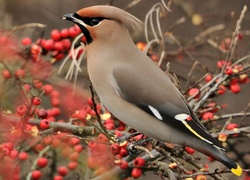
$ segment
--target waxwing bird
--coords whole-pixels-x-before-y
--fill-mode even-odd
[[[138,19],[125,11],[115,7],[102,5],[103,6],[95,6],[84,8],[72,14],[66,14],[63,18],[72,21],[80,27],[86,38],[86,45],[87,65],[89,76],[95,90],[102,102],[113,115],[127,124],[150,137],[160,140],[179,144],[191,147],[219,161],[232,171],[235,175],[239,176],[243,173],[241,167],[232,160],[225,154],[225,150],[217,139],[212,137],[194,114],[187,103],[183,96],[171,81],[169,77],[157,66],[153,62],[153,61],[136,47],[130,36],[131,32],[139,32],[143,27],[143,23]]]

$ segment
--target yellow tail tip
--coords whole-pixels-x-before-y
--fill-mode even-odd
[[[237,164],[237,168],[236,169],[232,168],[231,171],[231,172],[237,176],[241,176],[242,172],[242,168]]]

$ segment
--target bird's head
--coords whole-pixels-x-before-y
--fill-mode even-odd
[[[81,9],[75,13],[71,14],[67,14],[63,16],[63,19],[69,20],[73,22],[79,26],[86,38],[87,45],[88,44],[89,44],[97,39],[104,39],[104,40],[112,36],[113,32],[118,34],[120,30],[126,30],[130,32],[130,33],[137,32],[141,31],[143,27],[143,23],[140,20],[123,10],[112,6],[102,5],[98,5],[100,6],[93,6]]]

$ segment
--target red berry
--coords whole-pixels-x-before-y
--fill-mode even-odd
[[[114,130],[115,128],[115,127],[114,123],[105,123],[104,126],[107,130]]]
[[[10,154],[10,150],[8,148],[4,147],[1,151],[3,152],[0,152],[1,153],[5,156],[8,156]]]
[[[47,84],[43,86],[42,89],[45,93],[46,94],[50,94],[53,90],[53,86],[49,84]]]
[[[59,31],[60,30],[55,29],[51,31],[51,38],[55,41],[59,41],[61,39],[61,35]]]
[[[41,129],[45,129],[44,130],[49,128],[50,126],[49,120],[48,122],[46,119],[44,119],[40,121],[40,125],[39,123]]]
[[[60,104],[60,99],[56,98],[52,98],[51,101],[51,105],[54,107],[58,107]]]
[[[232,130],[236,128],[238,128],[238,124],[232,123],[231,123],[227,125],[226,128],[228,130]]]
[[[9,149],[9,150],[13,150],[14,146],[15,145],[11,142],[7,142],[3,144],[4,146],[5,147]]]
[[[45,42],[43,44],[43,48],[49,51],[51,51],[54,47],[54,40],[52,39],[47,39],[49,40],[45,40]]]
[[[34,170],[32,173],[31,177],[33,180],[37,180],[40,179],[42,174],[41,171],[38,170]]]
[[[83,149],[82,145],[80,144],[74,146],[74,151],[80,153]]]
[[[186,146],[185,149],[185,151],[189,154],[194,154],[195,150],[192,148]]]
[[[70,145],[76,145],[80,143],[80,139],[76,137],[72,137],[70,140]]]
[[[63,44],[64,50],[69,50],[71,46],[71,41],[68,39],[64,39],[61,41]]]
[[[10,72],[6,69],[2,71],[2,75],[4,79],[10,79],[11,77],[11,76]]]
[[[197,88],[191,88],[188,92],[189,96],[193,96],[194,95],[196,96],[193,98],[199,98],[200,94],[199,95],[200,90]],[[197,95],[195,95],[195,94],[196,94]]]
[[[209,73],[208,73],[205,78],[205,81],[208,82],[212,80],[213,76]]]
[[[121,161],[119,165],[120,168],[124,170],[128,168],[128,162],[126,161]]]
[[[65,28],[61,30],[60,33],[62,38],[67,38],[69,36],[69,32],[68,29]]]
[[[217,63],[217,68],[221,69],[224,65],[225,64],[225,60],[219,60]]]
[[[63,166],[59,166],[61,167],[58,167],[57,172],[62,176],[66,176],[68,174],[68,170],[67,167]]]
[[[59,98],[60,97],[60,93],[58,91],[54,90],[50,93],[50,95],[52,99],[55,98]]]
[[[241,88],[238,83],[233,83],[235,84],[231,84],[230,87],[231,92],[235,93],[236,94],[240,92],[241,90]]]
[[[34,87],[39,89],[40,88],[42,87],[43,83],[39,80],[35,79],[34,81],[33,79],[33,85]]]
[[[69,156],[69,159],[72,161],[78,161],[79,159],[79,153],[77,152],[75,152],[73,153]]]
[[[31,38],[27,37],[25,38],[23,38],[21,43],[23,44],[21,45],[27,46],[31,45],[32,41]]]
[[[19,105],[16,109],[16,111],[19,116],[23,116],[27,111],[27,109],[26,105]]]
[[[92,109],[91,108],[89,105],[84,105],[82,108],[82,110],[88,113],[90,113]]]
[[[48,136],[47,136],[43,138],[43,143],[46,145],[51,145],[53,140],[52,137]]]
[[[28,154],[25,152],[20,152],[18,156],[19,159],[23,161],[27,159],[28,158]]]
[[[114,144],[112,144],[111,147],[111,153],[114,155],[118,155],[120,151],[121,147],[116,143]]]
[[[63,51],[64,49],[63,43],[60,41],[58,41],[54,43],[54,50],[59,51]]]
[[[16,70],[16,72],[14,74],[16,78],[21,78],[19,77],[24,78],[25,78],[25,74],[24,70],[20,69]]]
[[[77,162],[73,161],[72,161],[68,163],[68,166],[69,170],[73,170],[77,168],[78,164]]]
[[[108,142],[110,140],[103,134],[99,134],[97,138],[98,141],[101,142]]]
[[[41,99],[38,97],[34,97],[32,100],[32,104],[35,105],[40,105],[41,103]]]
[[[11,150],[9,155],[11,159],[16,159],[18,156],[18,151],[14,149],[15,150]]]
[[[134,165],[135,167],[140,166],[144,166],[145,165],[145,161],[142,157],[138,157],[134,159]]]
[[[46,167],[48,164],[48,159],[43,157],[39,157],[41,158],[38,158],[37,163],[37,165],[41,168]]]
[[[241,33],[238,33],[238,39],[241,40],[243,39],[243,37]]]
[[[128,156],[128,153],[126,148],[125,147],[121,147],[119,154],[121,157],[125,157]]]
[[[53,180],[63,180],[63,177],[58,175],[54,176]]]
[[[233,73],[233,71],[232,67],[227,67],[225,70],[225,74],[230,75],[234,74]]]
[[[131,175],[133,176],[131,177],[138,178],[142,175],[142,169],[140,168],[134,168],[132,171]]]
[[[38,113],[37,113],[39,117],[40,118],[41,118],[45,119],[48,115],[47,110],[43,109],[39,109]]]
[[[75,30],[77,34],[77,35],[81,33],[82,32],[79,26],[75,24],[73,27]]]
[[[77,36],[78,34],[75,28],[74,27],[70,27],[69,30],[69,36],[73,38]]]
[[[215,115],[211,112],[205,112],[202,116],[202,120],[213,120],[214,116]]]
[[[226,90],[226,87],[224,85],[220,85],[219,88],[220,89],[216,92],[220,95],[221,95],[225,94]]]

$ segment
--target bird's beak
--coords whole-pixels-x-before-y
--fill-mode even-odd
[[[92,38],[88,29],[85,27],[86,25],[81,19],[81,17],[76,13],[68,13],[70,14],[65,14],[63,17],[64,20],[68,20],[73,22],[79,26],[86,39],[87,44],[91,43],[93,39]]]
[[[70,13],[69,14],[65,14],[63,17],[63,21],[64,20],[74,21],[76,18],[75,19],[74,14]]]

